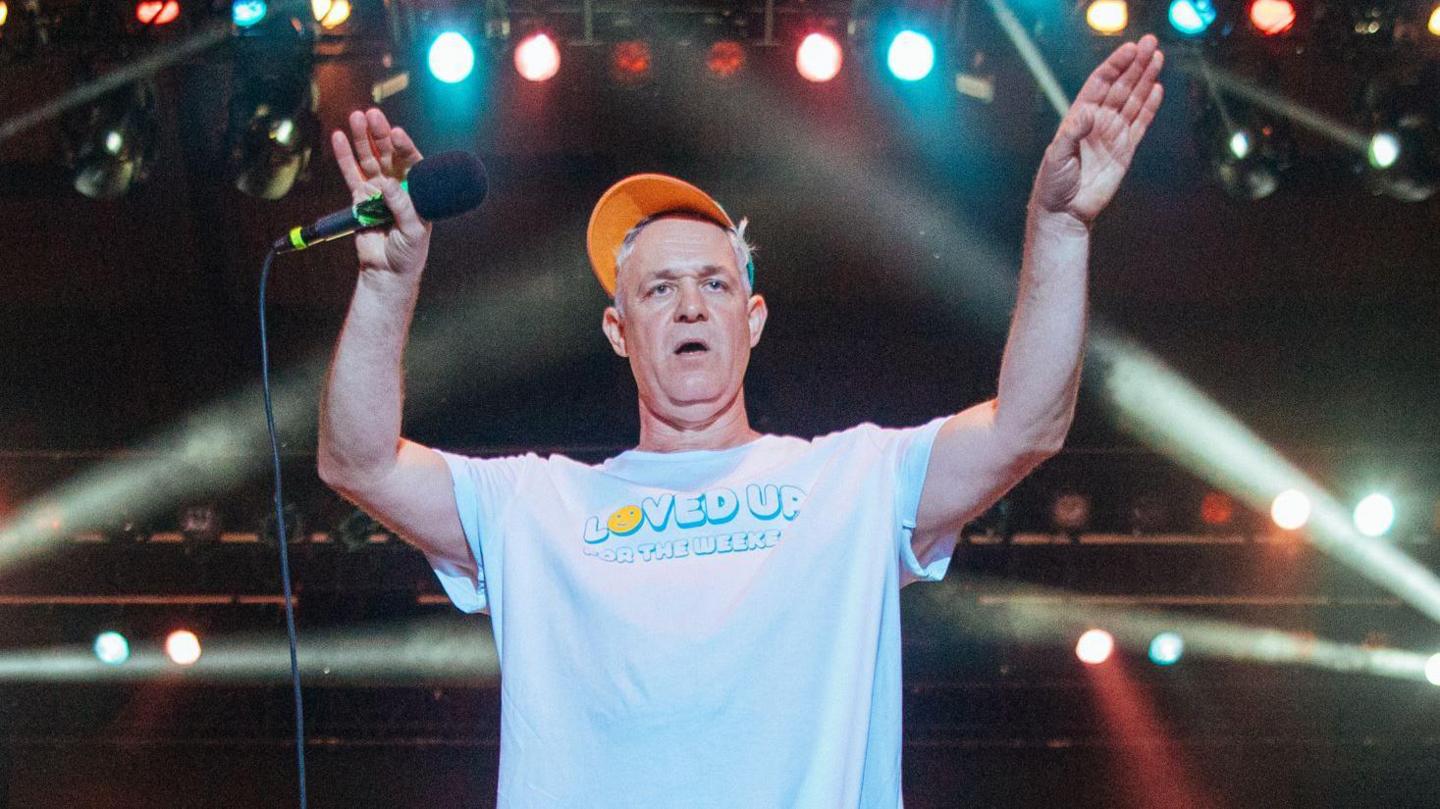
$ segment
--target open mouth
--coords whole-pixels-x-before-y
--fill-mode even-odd
[[[686,341],[678,346],[674,351],[675,355],[685,356],[702,354],[708,352],[708,347],[703,341]]]

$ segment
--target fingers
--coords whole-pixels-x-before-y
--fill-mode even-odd
[[[1075,102],[1102,103],[1113,85],[1134,60],[1137,45],[1128,41],[1119,47],[1093,71],[1076,97]]]
[[[397,126],[391,129],[391,138],[395,151],[396,166],[403,173],[412,167],[422,159],[422,155],[412,140],[406,132]]]
[[[1157,42],[1153,36],[1147,34],[1137,42],[1132,58],[1120,77],[1112,84],[1106,95],[1104,105],[1116,110],[1122,110],[1136,89],[1150,66],[1157,49]]]
[[[382,112],[374,107],[366,111],[365,116],[370,141],[374,150],[382,172],[387,176],[394,176],[394,150],[391,134],[391,126]]]
[[[1056,134],[1053,147],[1058,155],[1069,155],[1078,154],[1079,149],[1078,143],[1093,131],[1095,120],[1094,107],[1087,105],[1073,107],[1071,112],[1066,117]]]
[[[364,177],[368,179],[381,175],[381,169],[377,155],[370,139],[366,114],[358,110],[351,112],[347,120],[354,149],[358,164]]]
[[[348,139],[343,131],[336,129],[331,136],[331,145],[335,156],[336,162],[347,185],[353,193],[360,191],[366,184],[365,178],[362,173]]]
[[[1164,87],[1157,83],[1152,86],[1146,100],[1140,109],[1135,119],[1131,125],[1132,141],[1136,143],[1148,128],[1162,102]]]
[[[419,216],[410,197],[401,186],[398,180],[386,177],[375,182],[394,218],[395,226],[402,232],[414,238],[422,235],[426,226]]]

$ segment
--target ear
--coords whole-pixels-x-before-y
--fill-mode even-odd
[[[768,316],[768,308],[764,297],[757,294],[750,297],[748,305],[748,324],[750,335],[750,347],[753,348],[758,344]]]
[[[625,340],[623,320],[614,306],[606,307],[602,320],[602,329],[614,352],[621,357],[628,357]]]

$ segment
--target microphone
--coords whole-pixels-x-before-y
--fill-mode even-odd
[[[428,221],[435,221],[468,212],[481,204],[487,192],[487,178],[483,163],[472,154],[464,151],[450,151],[424,159],[411,168],[403,185],[407,188],[419,216]],[[347,208],[325,216],[306,226],[293,228],[273,245],[277,253],[285,253],[303,250],[320,243],[349,235],[359,230],[385,226],[393,223],[393,215],[384,202],[382,195],[376,194]]]

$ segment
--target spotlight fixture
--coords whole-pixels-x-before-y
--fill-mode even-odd
[[[1128,3],[1124,0],[1092,0],[1086,8],[1085,17],[1087,25],[1095,32],[1107,36],[1121,35],[1128,26]]]
[[[1178,662],[1183,654],[1184,645],[1182,636],[1175,632],[1167,631],[1157,634],[1151,641],[1148,650],[1149,659],[1158,666],[1170,666]]]
[[[1434,82],[1394,87],[1385,86],[1377,80],[1367,91],[1367,103],[1371,125],[1375,133],[1369,142],[1366,158],[1371,171],[1366,178],[1373,190],[1406,202],[1422,202],[1432,197],[1440,187],[1440,126],[1437,121],[1440,105],[1434,101]]]
[[[828,82],[837,76],[843,64],[843,51],[838,41],[828,34],[816,31],[808,34],[803,38],[796,51],[796,65],[798,73],[806,80],[817,83]]]
[[[1252,0],[1248,9],[1248,16],[1254,28],[1264,36],[1271,37],[1287,33],[1293,29],[1297,16],[1295,7],[1290,0]]]
[[[0,0],[0,29],[3,29],[9,18],[9,8],[8,3],[4,0]]]
[[[936,60],[935,46],[929,36],[912,29],[904,29],[894,36],[887,51],[887,65],[891,73],[897,78],[907,82],[915,82],[926,78],[933,70]]]
[[[181,511],[179,522],[180,533],[186,541],[198,543],[211,543],[217,541],[221,532],[221,519],[217,507],[211,503],[189,505]]]
[[[122,665],[129,659],[130,649],[128,641],[124,635],[116,631],[105,631],[96,636],[93,645],[93,651],[97,659],[102,663],[112,666]]]
[[[559,71],[561,60],[559,49],[554,40],[545,32],[537,32],[521,40],[514,50],[514,63],[516,70],[524,79],[534,82],[542,82],[553,78]]]
[[[201,643],[197,635],[189,630],[184,629],[171,632],[167,637],[164,646],[167,657],[174,663],[181,666],[190,666],[198,661],[202,653]]]
[[[468,38],[457,31],[443,31],[432,43],[427,52],[427,65],[432,75],[441,82],[448,84],[457,84],[468,78],[473,72],[476,61],[475,49]]]
[[[1196,37],[1206,32],[1217,18],[1217,12],[1211,0],[1172,0],[1169,6],[1168,19],[1173,29],[1184,37]]]
[[[1070,532],[1077,532],[1086,528],[1089,524],[1091,517],[1091,499],[1085,495],[1073,492],[1066,492],[1058,495],[1052,503],[1051,512],[1051,521],[1056,528]]]
[[[161,26],[171,24],[179,18],[181,9],[178,0],[142,0],[135,4],[135,19],[144,26]]]
[[[648,79],[652,67],[653,57],[649,44],[640,40],[626,40],[616,44],[611,55],[612,75],[622,83],[637,84]]]
[[[1289,131],[1282,123],[1268,119],[1252,109],[1235,106],[1232,114],[1212,100],[1197,123],[1196,142],[1209,163],[1212,176],[1227,193],[1240,199],[1257,200],[1267,197],[1278,189],[1282,174],[1289,166],[1293,149]]]
[[[1362,499],[1354,509],[1353,520],[1358,532],[1369,537],[1378,537],[1387,533],[1394,524],[1396,514],[1392,500],[1383,494],[1373,493]]]
[[[309,50],[289,50],[290,42],[276,48],[263,40],[256,40],[255,52],[236,60],[236,89],[231,98],[227,136],[228,167],[232,181],[237,189],[251,196],[272,201],[284,197],[306,170],[320,139],[320,127],[315,112],[318,97],[312,80]]]
[[[1075,653],[1080,660],[1089,665],[1099,665],[1107,661],[1113,653],[1115,644],[1113,636],[1108,632],[1102,629],[1090,629],[1081,635],[1076,644]]]
[[[155,157],[156,135],[158,128],[156,87],[151,81],[145,80],[114,91],[94,104],[66,118],[62,126],[65,138],[67,161],[73,172],[73,185],[78,192],[93,199],[113,199],[121,196],[147,177]]]
[[[232,22],[239,28],[250,28],[264,20],[268,12],[267,3],[262,0],[234,0],[231,7]]]
[[[1311,512],[1311,504],[1309,498],[1298,490],[1291,489],[1283,492],[1276,496],[1272,503],[1271,513],[1272,519],[1277,526],[1284,530],[1293,531],[1303,528],[1308,522]]]
[[[312,14],[316,22],[325,30],[329,30],[339,27],[348,21],[352,12],[352,5],[350,0],[312,0],[311,4]]]
[[[714,76],[721,78],[728,78],[735,75],[744,67],[746,54],[743,46],[737,40],[724,39],[713,42],[707,52],[706,61],[707,70]]]
[[[1224,493],[1211,491],[1202,498],[1199,511],[1202,523],[1207,526],[1214,528],[1229,526],[1235,518],[1235,505],[1233,499]]]

